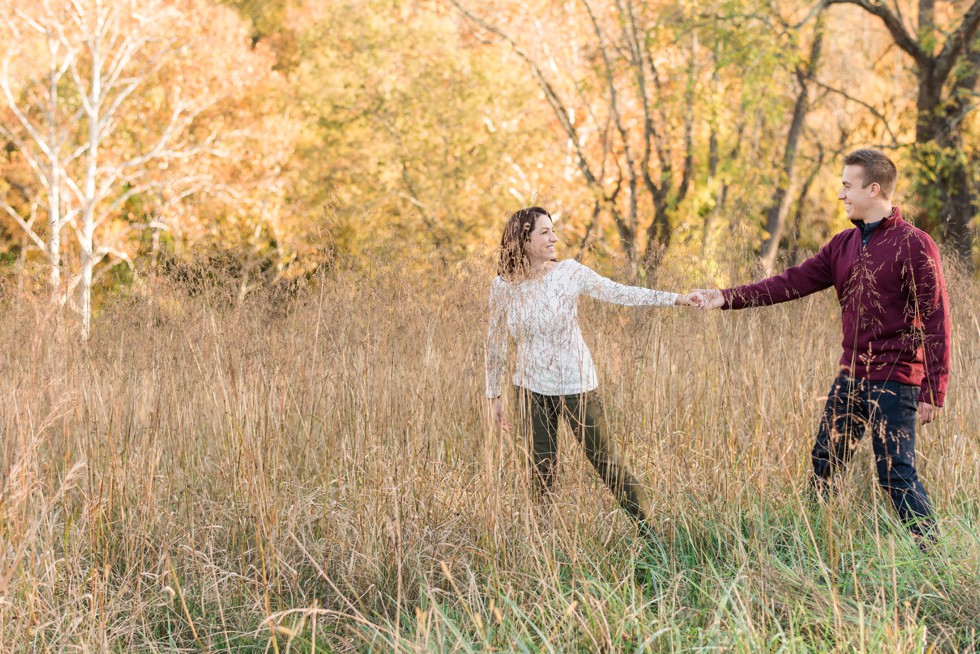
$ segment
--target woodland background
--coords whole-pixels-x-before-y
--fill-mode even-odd
[[[0,652],[977,652],[980,635],[980,327],[976,306],[980,1],[726,0],[711,2],[424,0],[0,0]],[[502,224],[514,209],[535,202],[559,216],[561,257],[579,257],[619,280],[678,291],[751,279],[801,258],[848,225],[836,199],[843,153],[869,144],[888,151],[900,164],[899,204],[943,245],[954,335],[949,392],[940,417],[917,434],[917,466],[936,508],[940,535],[928,553],[919,550],[877,486],[870,444],[862,442],[839,495],[817,504],[805,493],[813,434],[839,357],[840,309],[829,291],[760,311],[702,313],[682,308],[641,309],[582,302],[582,325],[597,362],[608,429],[649,492],[652,538],[640,538],[563,428],[558,492],[549,505],[531,501],[523,443],[492,428],[483,394],[487,299]]]
[[[980,1],[728,0],[707,2],[386,0],[107,0],[5,0],[0,11],[0,142],[0,277],[5,298],[48,293],[56,306],[73,308],[87,334],[93,305],[156,274],[187,281],[216,275],[235,284],[240,298],[263,286],[369,260],[372,251],[393,257],[412,249],[446,262],[491,250],[510,211],[530,203],[543,204],[560,218],[569,256],[591,256],[642,280],[666,261],[690,267],[711,282],[725,257],[749,257],[771,271],[777,259],[795,261],[847,224],[835,201],[842,154],[862,145],[882,148],[898,161],[902,175],[897,202],[954,257],[974,268],[980,136],[978,98]]]

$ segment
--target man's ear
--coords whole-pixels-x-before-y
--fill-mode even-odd
[[[870,190],[870,196],[875,197],[882,195],[882,190],[881,185],[876,182],[872,182]]]

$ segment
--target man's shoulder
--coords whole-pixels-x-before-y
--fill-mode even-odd
[[[913,252],[934,252],[938,253],[938,247],[936,243],[929,233],[921,229],[904,219],[896,220],[889,231],[896,238],[900,239],[901,243],[909,248]]]
[[[860,229],[856,227],[852,227],[843,230],[833,235],[821,249],[821,253],[833,253],[839,251],[844,248],[847,243],[853,239],[860,239]]]
[[[908,227],[911,236],[919,245],[933,249],[937,248],[937,244],[928,232],[908,223],[905,223]]]
[[[855,237],[860,238],[860,228],[856,226],[852,226],[852,227],[844,229],[834,234],[828,242],[827,245],[832,245],[839,244]]]

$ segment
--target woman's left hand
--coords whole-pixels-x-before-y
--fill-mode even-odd
[[[498,397],[490,400],[490,413],[492,422],[500,427],[505,432],[511,432],[511,426],[504,416],[504,406],[502,397]]]

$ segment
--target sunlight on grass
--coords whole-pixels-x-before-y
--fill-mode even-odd
[[[954,274],[950,282],[955,342],[949,400],[940,423],[923,428],[919,448],[922,475],[938,512],[942,537],[930,554],[919,552],[876,487],[869,444],[863,442],[841,495],[820,506],[805,496],[811,440],[839,352],[838,313],[830,293],[766,310],[706,315],[684,310],[636,310],[583,303],[583,325],[597,362],[611,431],[649,488],[656,542],[641,541],[564,430],[556,501],[539,507],[528,500],[522,445],[489,430],[483,419],[483,363],[488,267],[480,263],[441,269],[423,281],[391,262],[377,261],[370,276],[339,272],[285,299],[256,296],[239,303],[216,288],[190,295],[161,279],[106,305],[85,348],[42,337],[41,312],[6,306],[2,338],[0,552],[0,651],[376,652],[975,651],[980,633],[980,442],[977,283]]]

